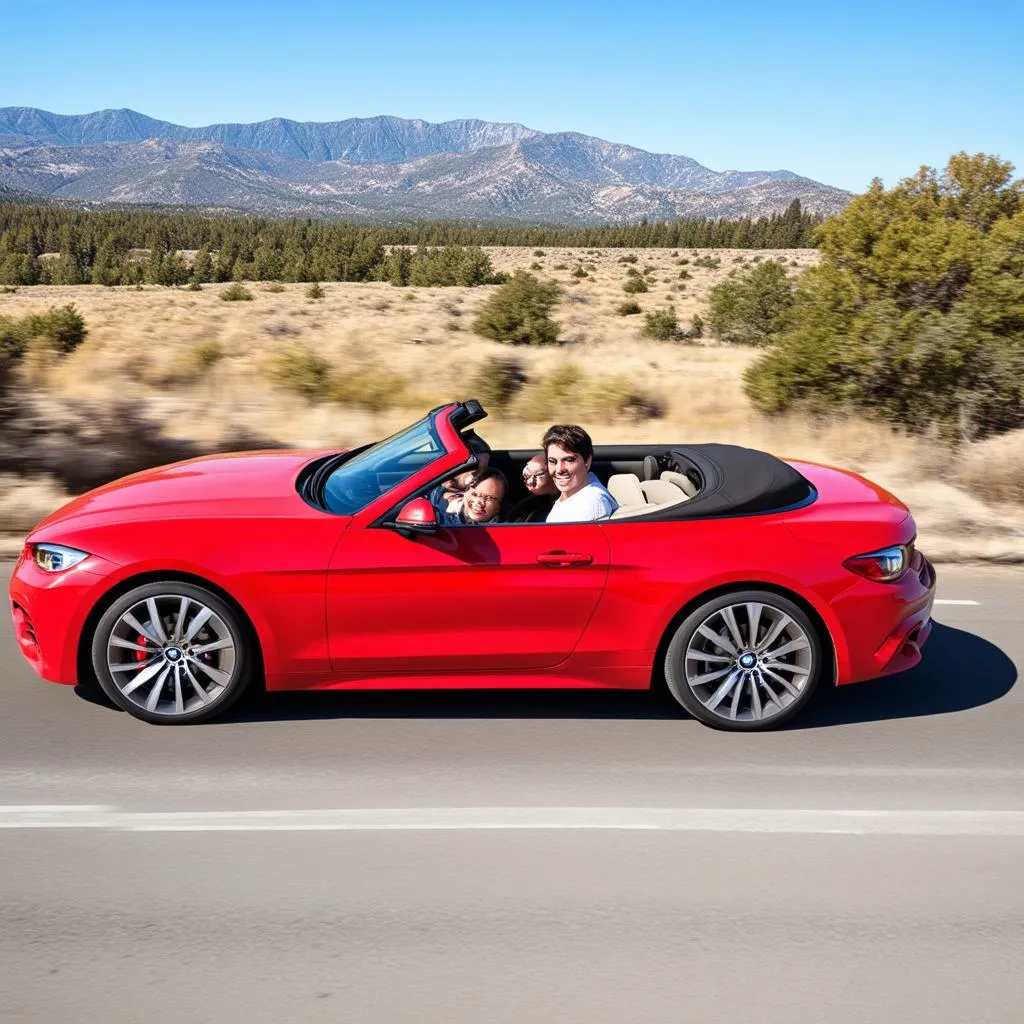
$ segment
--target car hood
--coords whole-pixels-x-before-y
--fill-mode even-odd
[[[92,525],[104,520],[119,521],[181,516],[226,516],[240,513],[275,515],[307,507],[296,491],[294,481],[300,470],[311,461],[330,452],[326,450],[273,450],[207,456],[155,468],[124,477],[77,497],[44,519],[32,533],[32,538],[58,524],[86,520]]]

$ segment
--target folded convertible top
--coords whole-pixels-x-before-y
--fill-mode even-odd
[[[815,494],[813,486],[791,466],[774,456],[758,450],[732,445],[709,443],[675,448],[668,451],[669,460],[677,463],[679,471],[694,479],[695,473],[700,477],[700,492],[689,500],[665,510],[665,519],[684,519],[772,512],[799,505],[812,500]]]

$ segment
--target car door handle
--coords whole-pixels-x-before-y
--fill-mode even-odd
[[[593,556],[589,554],[563,551],[552,551],[537,555],[537,562],[543,565],[553,567],[565,567],[589,565],[593,562]]]

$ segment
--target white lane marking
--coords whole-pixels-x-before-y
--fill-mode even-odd
[[[373,831],[484,830],[654,830],[690,832],[1024,837],[1024,810],[880,810],[612,807],[436,807],[231,811],[123,812],[109,806],[0,806],[0,829],[69,828],[101,829],[132,832],[209,831]]]
[[[939,605],[975,606],[980,606],[980,602],[974,600],[958,599],[935,599],[932,604]]]

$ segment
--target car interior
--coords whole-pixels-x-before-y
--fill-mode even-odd
[[[679,453],[644,445],[640,446],[596,446],[591,470],[608,490],[620,506],[610,519],[621,519],[657,513],[689,500],[701,491],[702,481],[699,470],[693,465],[685,464]],[[528,494],[522,482],[522,471],[527,462],[537,454],[538,450],[491,451],[489,464],[503,472],[509,481],[510,491],[505,504],[507,508],[512,508]]]

